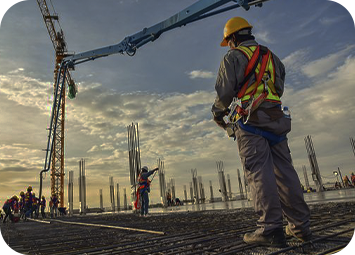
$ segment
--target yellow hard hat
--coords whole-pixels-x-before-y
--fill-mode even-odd
[[[15,196],[11,197],[17,201],[19,200],[19,197],[17,195],[13,195]]]
[[[229,19],[225,25],[224,30],[224,34],[222,42],[220,44],[222,47],[227,46],[228,46],[228,42],[226,39],[231,35],[236,32],[247,28],[252,29],[253,27],[248,22],[248,21],[243,18],[239,17],[232,17],[234,18]]]
[[[20,194],[21,196],[25,194],[24,191],[21,191]]]

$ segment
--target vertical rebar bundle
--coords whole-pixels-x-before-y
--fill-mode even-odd
[[[124,190],[124,210],[127,210],[128,208],[127,203],[127,199],[126,188],[122,189]]]
[[[137,188],[136,183],[141,170],[140,150],[139,145],[139,136],[138,123],[136,124],[132,123],[131,125],[127,126],[128,136],[128,143],[129,165],[130,176],[131,190],[131,197],[132,209],[135,210],[135,208],[133,204],[136,199],[136,194]]]
[[[175,191],[175,181],[172,177],[170,180],[170,184],[171,190],[172,201],[175,201],[176,196]]]
[[[117,211],[120,211],[120,196],[119,187],[119,183],[117,183],[116,193],[117,201]]]
[[[74,196],[73,192],[74,190],[73,186],[74,176],[74,171],[69,171],[69,175],[68,190],[68,202],[69,212],[69,216],[72,216],[73,214],[73,204]]]
[[[109,178],[110,186],[110,193],[111,209],[114,213],[115,211],[115,199],[114,188],[114,184],[113,177],[111,177]]]
[[[198,176],[198,184],[200,196],[201,203],[205,203],[205,195],[204,188],[202,180],[202,176]]]
[[[305,141],[305,143],[307,151],[311,169],[312,171],[312,177],[316,185],[317,189],[318,192],[323,191],[323,185],[320,172],[317,161],[315,151],[314,149],[312,140],[310,135],[309,135],[304,139]]]
[[[192,180],[194,193],[194,197],[197,204],[201,203],[200,202],[199,192],[199,188],[197,178],[197,169],[191,169],[192,176]]]
[[[190,183],[190,193],[191,203],[194,204],[194,200],[193,189],[193,185],[191,181]]]
[[[211,180],[209,181],[210,187],[210,202],[214,202],[213,189],[212,185],[212,181]]]
[[[104,209],[103,204],[103,190],[101,189],[99,190],[100,200],[100,209],[103,210]]]
[[[246,177],[244,173],[244,179],[245,193],[245,199],[248,199],[248,192],[250,192],[250,188],[248,184],[247,178]]]
[[[83,159],[82,158],[79,162],[79,194],[80,210],[80,214],[85,214],[86,212],[86,173],[85,160]]]
[[[351,137],[350,136],[350,140],[351,146],[355,157],[355,140]]]
[[[165,173],[164,162],[160,160],[160,157],[157,161],[159,170],[158,172],[159,176],[160,194],[162,203],[165,208],[167,205],[167,197],[166,188]]]
[[[228,201],[228,196],[227,191],[225,178],[224,171],[223,161],[218,161],[216,162],[217,166],[218,174],[220,186],[220,190],[222,197],[222,201]]]
[[[238,180],[239,186],[240,198],[241,200],[244,199],[244,195],[242,183],[240,174],[240,170],[238,169],[237,168]]]
[[[228,188],[228,197],[231,201],[232,197],[232,193],[231,184],[230,176],[231,175],[227,174],[227,178]]]
[[[184,200],[186,204],[187,202],[187,188],[185,184],[184,186]]]
[[[304,178],[305,180],[306,190],[309,190],[310,188],[308,177],[306,167],[305,165],[302,166],[303,170]]]

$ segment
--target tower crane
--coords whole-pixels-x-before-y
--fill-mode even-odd
[[[140,47],[159,38],[165,32],[211,16],[225,12],[240,7],[248,11],[251,6],[262,7],[263,3],[270,0],[200,0],[165,20],[150,27],[144,29],[130,36],[125,37],[120,43],[113,45],[73,55],[63,56],[59,65],[59,69],[55,85],[55,91],[51,116],[50,126],[49,130],[44,168],[40,173],[40,189],[39,194],[41,197],[43,173],[48,172],[50,168],[50,164],[53,153],[56,149],[55,139],[61,124],[59,114],[63,111],[61,107],[65,97],[65,84],[69,71],[74,69],[76,65],[114,54],[122,54],[126,53],[129,56],[133,56]],[[72,89],[75,93],[75,88],[70,89],[70,81],[69,84],[69,93]],[[37,2],[46,2],[42,1],[37,0]]]
[[[58,101],[59,97],[54,96],[58,110],[54,112],[55,116],[54,117],[57,121],[55,130],[52,125],[48,129],[56,132],[53,133],[53,139],[52,141],[53,145],[51,151],[46,150],[52,154],[51,159],[51,194],[56,194],[59,199],[61,207],[64,207],[64,147],[65,133],[64,135],[65,115],[65,89],[61,90],[61,100]],[[59,23],[59,16],[53,11],[53,15],[49,10],[46,0],[37,0],[38,4],[55,51],[56,60],[54,70],[54,95],[56,92],[56,87],[58,77],[63,84],[68,84],[69,90],[68,98],[74,98],[76,94],[76,86],[73,80],[72,80],[70,72],[63,73],[63,70],[60,70],[60,65],[64,58],[70,56],[68,53],[63,31],[62,30]],[[55,23],[60,28],[56,29]]]

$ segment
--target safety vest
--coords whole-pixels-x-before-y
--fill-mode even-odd
[[[267,101],[281,104],[281,100],[276,91],[275,86],[275,69],[273,60],[272,55],[268,49],[269,53],[265,69],[263,76],[268,76],[269,78],[267,82],[267,95],[264,101]],[[255,82],[248,87],[249,80],[247,80],[245,84],[240,84],[244,87],[239,91],[238,95],[238,99],[241,99],[242,103],[248,102],[252,95],[256,98],[262,93],[264,92],[264,82],[262,81],[258,83],[257,78],[261,68],[262,64],[260,60],[255,70]],[[258,61],[259,57],[260,51],[258,46],[248,46],[250,47],[243,46],[239,46],[234,49],[241,51],[247,58],[250,64],[247,67],[245,71],[245,78],[253,67],[250,62],[254,60],[254,62]],[[258,49],[259,54],[255,55],[254,52]]]
[[[32,204],[32,192],[26,192],[25,197],[25,204],[31,206]]]
[[[146,189],[149,187],[150,187],[150,185],[151,181],[147,178],[146,180],[141,177],[143,176],[139,175],[138,181],[140,186],[139,189],[139,190]]]

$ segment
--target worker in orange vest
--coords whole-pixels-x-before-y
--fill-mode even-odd
[[[137,200],[141,201],[140,206],[141,204],[141,216],[147,216],[148,212],[149,204],[149,199],[150,185],[151,181],[148,177],[152,175],[154,172],[158,170],[158,168],[152,169],[154,170],[148,171],[148,166],[144,166],[142,169],[140,174],[138,178],[139,186],[138,190],[137,191]],[[136,208],[138,209],[137,205]]]

